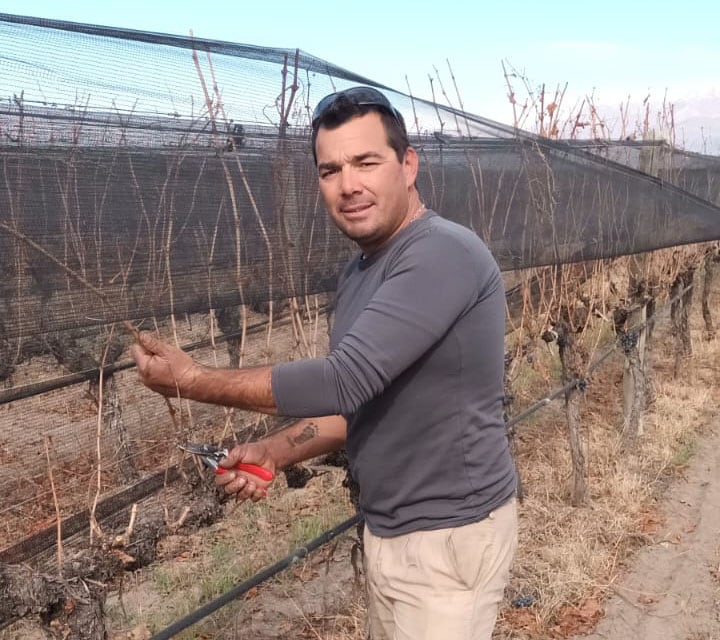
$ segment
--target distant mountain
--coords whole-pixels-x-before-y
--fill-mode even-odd
[[[720,154],[720,89],[715,89],[703,94],[691,95],[675,102],[676,141],[689,150],[711,154]]]

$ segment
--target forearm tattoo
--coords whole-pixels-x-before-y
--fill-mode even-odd
[[[318,435],[318,428],[316,424],[311,421],[303,428],[301,432],[295,435],[288,435],[287,440],[291,446],[298,446],[311,440]]]

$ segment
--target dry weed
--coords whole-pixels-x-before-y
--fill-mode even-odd
[[[624,444],[620,432],[622,424],[622,358],[614,358],[593,376],[585,398],[584,435],[591,498],[583,508],[571,508],[566,498],[571,470],[561,402],[554,403],[531,423],[518,426],[519,462],[526,498],[521,507],[521,541],[505,606],[501,613],[497,638],[565,638],[590,629],[601,614],[603,597],[608,594],[630,561],[633,549],[651,540],[660,523],[655,506],[665,485],[687,465],[704,430],[717,418],[718,371],[717,362],[720,357],[720,340],[704,341],[699,310],[694,307],[691,324],[694,354],[678,378],[673,378],[672,342],[662,321],[653,340],[653,367],[656,373],[656,402],[645,414],[645,433],[633,449]],[[530,607],[520,608],[513,606],[522,597],[533,599]]]
[[[645,432],[633,448],[622,440],[622,357],[619,353],[593,374],[583,404],[583,438],[588,467],[589,502],[580,508],[571,507],[567,498],[571,472],[562,401],[555,401],[518,426],[517,439],[520,469],[526,496],[521,506],[521,542],[496,633],[496,638],[544,640],[566,638],[590,629],[602,614],[603,601],[628,566],[634,550],[651,540],[661,525],[656,504],[665,485],[686,466],[705,427],[719,414],[713,400],[717,395],[720,340],[704,341],[699,310],[693,310],[692,325],[694,354],[678,379],[673,378],[672,342],[663,319],[653,337],[652,361],[656,376],[656,403],[645,412]],[[365,638],[365,607],[362,589],[354,585],[351,570],[334,575],[327,569],[331,564],[348,566],[349,541],[330,555],[308,560],[247,597],[241,605],[201,626],[205,638],[244,638],[251,631],[256,639],[275,637],[313,638],[319,640],[360,640]],[[300,533],[310,534],[336,523],[351,512],[339,474],[329,475],[298,491],[277,491],[269,503],[236,509],[226,521],[199,537],[185,550],[194,562],[190,575],[212,566],[212,549],[224,544],[256,570],[285,554]],[[552,350],[540,348],[534,360],[518,378],[518,411],[554,388],[557,370]],[[127,629],[142,619],[156,629],[179,616],[168,596],[155,606],[151,597],[144,600],[146,607],[125,624]]]
[[[113,634],[122,633],[142,622],[156,632],[289,554],[293,550],[352,515],[352,508],[341,486],[343,472],[331,469],[327,474],[316,478],[305,489],[289,490],[278,478],[270,501],[239,506],[229,503],[227,516],[220,522],[191,536],[174,536],[164,541],[159,550],[161,562],[136,574],[132,587],[126,586],[122,595],[114,594],[108,599],[107,622]],[[257,611],[268,609],[267,591],[277,614],[281,608],[287,611],[281,616],[271,616],[262,624],[256,638],[262,638],[262,629],[278,624],[279,618],[293,618],[298,615],[296,597],[306,583],[322,574],[326,565],[338,564],[348,556],[349,542],[342,542],[343,548],[339,551],[328,545],[275,579],[249,591],[237,604],[227,606],[178,637],[195,638],[198,632],[209,638],[226,638],[227,629],[241,623],[247,628],[249,615],[257,625],[262,620]],[[315,600],[322,603],[322,593]],[[325,611],[319,610],[318,615],[326,615]]]

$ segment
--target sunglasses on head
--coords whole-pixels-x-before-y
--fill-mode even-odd
[[[327,111],[340,97],[344,97],[357,106],[373,106],[382,108],[388,111],[404,129],[403,121],[399,113],[392,105],[385,95],[374,88],[362,86],[357,86],[348,89],[330,94],[321,99],[316,106],[313,112],[312,119],[312,126],[314,127],[319,119],[322,118]]]

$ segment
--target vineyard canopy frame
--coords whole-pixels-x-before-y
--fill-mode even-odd
[[[191,312],[332,291],[338,271],[353,249],[328,219],[320,202],[309,144],[308,119],[315,102],[328,92],[361,83],[380,87],[403,114],[422,160],[418,186],[428,206],[479,233],[505,270],[606,258],[720,238],[720,159],[683,153],[663,145],[607,144],[603,147],[552,141],[479,117],[395,91],[298,50],[278,49],[0,14],[0,54],[7,62],[0,71],[0,84],[8,93],[0,98],[0,164],[3,170],[0,192],[0,268],[5,275],[0,291],[0,335],[4,340],[100,325],[120,320]],[[650,153],[654,176],[644,173]]]

